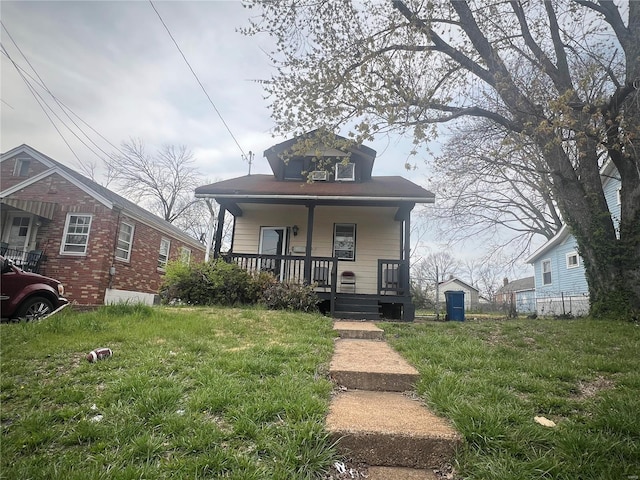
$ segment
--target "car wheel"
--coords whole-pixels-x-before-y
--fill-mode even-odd
[[[49,300],[43,297],[31,297],[23,303],[18,311],[17,316],[19,319],[23,319],[28,321],[39,319],[49,314],[54,310],[53,305]]]

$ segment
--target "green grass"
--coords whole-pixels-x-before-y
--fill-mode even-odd
[[[586,320],[517,320],[503,321],[460,322],[412,324],[382,324],[389,342],[420,371],[421,379],[417,386],[418,394],[439,413],[451,419],[466,440],[457,455],[455,465],[460,478],[509,480],[514,479],[637,479],[640,475],[640,326],[627,322],[602,322]],[[534,422],[534,416],[544,416],[558,424],[555,428],[544,427]]]
[[[106,308],[90,314],[67,311],[41,322],[1,325],[1,426],[0,479],[186,479],[215,478],[250,479],[303,479],[318,477],[336,458],[322,427],[332,388],[325,372],[334,346],[330,320],[320,316],[253,309],[183,308],[157,308],[127,306]],[[90,350],[104,346],[114,350],[113,357],[90,365],[84,357]]]

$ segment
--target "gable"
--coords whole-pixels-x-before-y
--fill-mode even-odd
[[[264,152],[275,178],[280,181],[293,180],[300,181],[310,179],[320,181],[351,181],[358,182],[367,181],[371,178],[372,170],[376,154],[375,150],[363,145],[356,145],[351,141],[343,137],[319,129],[296,137],[271,147]],[[310,174],[315,171],[317,175]]]
[[[186,243],[195,248],[204,250],[204,246],[178,228],[161,218],[68,167],[39,152],[28,145],[24,144],[5,153],[0,156],[0,167],[2,175],[0,179],[0,198],[6,203],[4,199],[12,198],[25,197],[25,194],[17,194],[35,186],[33,192],[26,195],[30,199],[61,204],[70,204],[63,199],[67,189],[61,187],[51,190],[51,186],[62,179],[79,191],[89,199],[103,205],[106,209],[120,208],[134,218]],[[33,169],[29,168],[30,175],[24,177],[14,176],[13,172],[16,167],[16,160],[25,158],[33,161]]]

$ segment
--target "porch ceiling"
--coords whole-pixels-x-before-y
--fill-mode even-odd
[[[378,200],[368,200],[346,199],[335,200],[327,199],[288,199],[284,198],[276,199],[262,198],[258,199],[252,198],[244,198],[238,201],[227,198],[216,198],[216,201],[232,214],[237,217],[242,216],[246,208],[250,205],[295,205],[307,207],[310,206],[329,206],[352,207],[388,207],[397,208],[396,217],[396,221],[404,218],[415,206],[415,202],[404,202],[397,200],[392,201]]]

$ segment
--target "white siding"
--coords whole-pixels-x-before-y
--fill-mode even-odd
[[[356,293],[377,294],[377,277],[378,259],[400,259],[401,222],[393,220],[397,209],[385,207],[360,207],[316,206],[314,213],[313,239],[311,256],[332,256],[334,223],[356,224],[355,261],[338,261],[338,279],[342,271],[353,271],[356,276]],[[308,208],[300,206],[242,204],[243,216],[236,219],[235,234],[233,249],[234,253],[257,253],[259,245],[260,227],[264,226],[283,227],[291,227],[296,224],[299,228],[299,233],[295,238],[290,231],[287,252],[291,254],[302,255],[302,249],[306,246]]]

